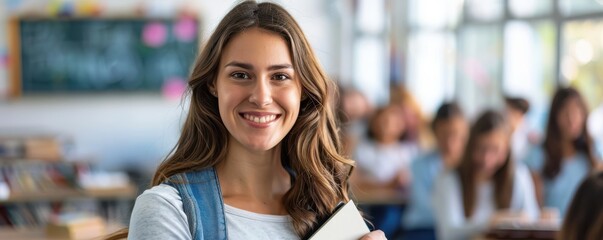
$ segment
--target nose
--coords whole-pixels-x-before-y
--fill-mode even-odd
[[[259,107],[263,107],[268,105],[272,103],[271,89],[270,82],[269,80],[259,79],[258,79],[256,83],[253,87],[251,94],[249,98],[249,101]]]

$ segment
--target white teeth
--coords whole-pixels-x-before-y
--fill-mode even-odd
[[[261,117],[252,116],[249,114],[243,114],[243,117],[248,120],[257,123],[267,123],[275,120],[276,119],[276,115],[261,116]]]

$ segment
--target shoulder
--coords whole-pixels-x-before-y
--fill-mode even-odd
[[[542,169],[545,159],[545,154],[544,149],[540,146],[533,146],[529,151],[526,158],[522,161],[528,168],[535,171],[539,171]]]
[[[436,181],[436,185],[440,187],[440,188],[444,187],[445,188],[452,188],[457,187],[459,186],[459,182],[458,175],[456,171],[457,170],[447,170],[443,172],[437,177]]]
[[[190,232],[188,229],[187,217],[183,210],[182,202],[176,189],[168,185],[160,184],[142,193],[136,200],[130,221],[130,237],[133,239],[190,239]]]
[[[135,206],[136,205],[140,207],[145,207],[147,206],[155,209],[160,208],[165,208],[182,209],[182,201],[177,189],[169,185],[165,184],[161,184],[144,191],[141,195],[137,197]]]
[[[177,189],[167,184],[160,184],[158,185],[146,190],[136,198],[136,202],[143,201],[160,201],[172,203],[176,202],[180,202],[182,205],[182,201],[179,194]]]
[[[415,159],[414,159],[412,163],[412,167],[413,171],[424,172],[422,171],[427,171],[432,165],[441,163],[440,162],[440,156],[438,152],[436,151],[433,151],[426,153],[419,156]]]

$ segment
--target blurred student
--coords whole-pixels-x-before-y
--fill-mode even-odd
[[[377,110],[370,120],[369,123],[368,139],[362,140],[357,146],[354,159],[356,160],[357,167],[354,171],[350,179],[353,185],[361,191],[364,189],[382,189],[388,191],[400,191],[408,186],[411,180],[409,168],[411,160],[415,158],[417,154],[417,150],[415,145],[404,143],[399,140],[406,130],[405,124],[399,117],[400,108],[391,105]],[[370,217],[375,226],[385,232],[386,236],[391,236],[400,229],[400,220],[402,216],[402,207],[394,205],[382,205],[380,206],[371,206],[364,209]]]
[[[436,220],[436,227],[438,239],[471,239],[494,225],[500,223],[502,219],[510,220],[515,215],[518,221],[531,221],[537,218],[539,213],[534,191],[533,183],[528,170],[521,163],[510,160],[510,150],[509,146],[510,128],[502,115],[493,111],[487,111],[481,115],[471,128],[469,139],[459,165],[456,169],[443,173],[436,181],[433,201]]]
[[[585,103],[579,92],[572,88],[561,88],[554,94],[547,123],[544,142],[541,147],[534,148],[528,156],[525,162],[534,173],[537,186],[539,202],[545,207],[556,209],[562,218],[574,193],[581,181],[598,165],[599,161],[592,138],[589,136],[586,121],[589,114]]]
[[[363,93],[357,90],[351,89],[342,89],[340,94],[341,98],[339,113],[342,124],[342,135],[344,151],[347,156],[351,156],[353,153],[359,141],[367,132],[368,118],[372,112],[373,108],[369,101]]]
[[[530,149],[530,134],[529,129],[525,121],[525,117],[530,108],[529,102],[525,99],[517,97],[511,97],[507,96],[504,98],[506,107],[506,113],[513,133],[511,139],[512,160],[523,160],[526,156]]]
[[[599,171],[586,178],[579,186],[568,210],[558,238],[560,240],[603,240],[603,172]]]
[[[406,230],[404,236],[409,239],[435,239],[434,233],[435,223],[431,202],[435,180],[442,170],[451,170],[456,168],[464,149],[468,133],[468,123],[463,114],[459,106],[455,103],[443,103],[438,109],[432,123],[432,128],[436,140],[437,148],[421,156],[412,162],[411,171],[413,177],[410,190],[410,199],[406,209],[403,221],[403,227]]]
[[[423,150],[431,149],[434,145],[434,141],[429,128],[429,124],[424,115],[419,103],[410,91],[409,92],[404,85],[390,86],[390,104],[401,108],[400,117],[406,126],[406,131],[402,139],[404,141],[408,143],[412,143],[416,145],[418,149]]]
[[[414,145],[405,143],[400,141],[401,136],[405,133],[406,129],[405,122],[399,119],[399,108],[391,105],[383,108],[378,109],[369,121],[368,138],[360,141],[356,149],[354,159],[356,160],[357,168],[354,174],[359,177],[354,179],[358,184],[368,186],[399,188],[405,188],[410,182],[410,178],[409,167],[412,159],[416,157],[418,151]]]

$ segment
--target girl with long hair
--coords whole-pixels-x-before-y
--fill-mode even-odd
[[[584,100],[578,91],[572,87],[558,89],[553,98],[547,124],[544,142],[541,147],[533,149],[525,161],[529,168],[533,171],[537,186],[539,201],[543,207],[557,209],[562,218],[565,213],[573,195],[581,181],[599,164],[600,159],[597,155],[593,141],[589,134],[586,122],[588,117],[588,110]]]
[[[457,167],[451,171],[444,172],[436,181],[434,195],[434,207],[436,219],[436,228],[438,239],[470,239],[483,232],[503,219],[513,216],[525,216],[517,220],[532,221],[538,217],[538,207],[535,197],[533,183],[527,168],[519,163],[510,160],[510,128],[508,123],[501,114],[493,111],[485,111],[471,127],[469,138],[465,150]]]
[[[137,198],[130,222],[129,238],[138,239],[297,239],[309,236],[321,221],[328,217],[340,201],[348,202],[348,177],[354,162],[342,156],[342,148],[332,104],[336,86],[325,74],[300,27],[288,12],[277,4],[243,1],[237,5],[222,19],[196,59],[188,85],[190,92],[190,107],[179,139],[171,154],[158,168],[152,181],[153,187]],[[384,239],[383,232],[375,231],[363,237],[374,239]]]

